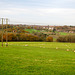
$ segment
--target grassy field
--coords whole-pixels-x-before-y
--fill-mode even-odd
[[[75,75],[75,51],[74,53],[75,49],[75,43],[64,43],[48,42],[9,42],[9,46],[7,47],[5,47],[5,43],[4,42],[4,47],[1,47],[0,45],[0,75]],[[1,41],[0,44],[1,46]]]
[[[59,32],[60,35],[75,35],[75,33],[69,33],[63,32]]]
[[[68,35],[70,33],[60,32],[60,35]]]
[[[36,32],[40,32],[40,30],[32,29],[25,29],[25,31],[27,31],[31,33]]]

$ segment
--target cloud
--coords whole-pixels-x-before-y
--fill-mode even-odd
[[[27,18],[38,19],[38,21],[40,17],[40,21],[43,21],[43,17],[45,21],[45,19],[50,20],[48,19],[52,18],[50,19],[55,21],[58,20],[65,21],[63,20],[68,21],[66,20],[70,21],[71,19],[71,21],[75,19],[75,9],[70,9],[72,8],[68,9],[70,8],[46,8],[48,9],[44,8],[36,8],[38,9],[32,8],[33,9],[29,8],[13,8],[9,9],[10,8],[6,9],[2,9],[0,12],[0,17],[1,15],[6,16],[13,16],[18,18],[18,17],[22,18],[23,17]]]
[[[10,9],[4,9],[0,10],[0,14],[7,15],[16,15],[21,14],[25,14],[29,12],[29,10],[25,8],[26,9],[18,8],[10,8],[12,9],[8,8]]]
[[[47,8],[43,9],[38,9],[39,12],[44,13],[48,13],[46,14],[51,13],[58,13],[59,15],[59,13],[63,14],[67,14],[65,13],[70,14],[75,13],[75,9],[67,8],[51,8],[45,9]]]
[[[3,0],[1,1],[0,2],[0,17],[7,17],[11,19],[11,18],[15,18],[15,19],[20,21],[23,20],[29,22],[39,22],[53,24],[75,24],[75,20],[74,22],[75,18],[75,0],[23,0],[25,1],[21,0],[21,1],[16,0],[10,1],[12,0],[8,1],[10,0]],[[3,4],[3,8],[2,6]]]

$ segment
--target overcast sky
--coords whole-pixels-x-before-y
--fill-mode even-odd
[[[18,22],[22,23],[20,22],[26,22],[36,24],[42,24],[57,25],[75,25],[75,0],[0,0],[0,18],[7,18],[11,21],[9,22],[15,22],[13,23]]]

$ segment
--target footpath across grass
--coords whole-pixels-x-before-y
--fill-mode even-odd
[[[1,47],[1,41],[0,44],[0,75],[75,75],[75,51],[74,53],[75,49],[75,43],[65,43],[49,42],[11,42],[7,43],[10,45],[7,47],[5,47],[5,43],[4,42],[4,47]]]

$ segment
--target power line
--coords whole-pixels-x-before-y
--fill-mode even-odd
[[[46,25],[50,25],[46,23],[39,23],[31,22],[27,22],[15,21],[10,21],[10,23],[14,23],[23,24],[33,24],[38,25],[36,24],[43,25],[43,24]]]
[[[19,21],[10,21],[9,19],[9,23],[12,24],[22,24],[33,25],[51,25],[48,23],[43,23],[35,22],[31,22]]]

